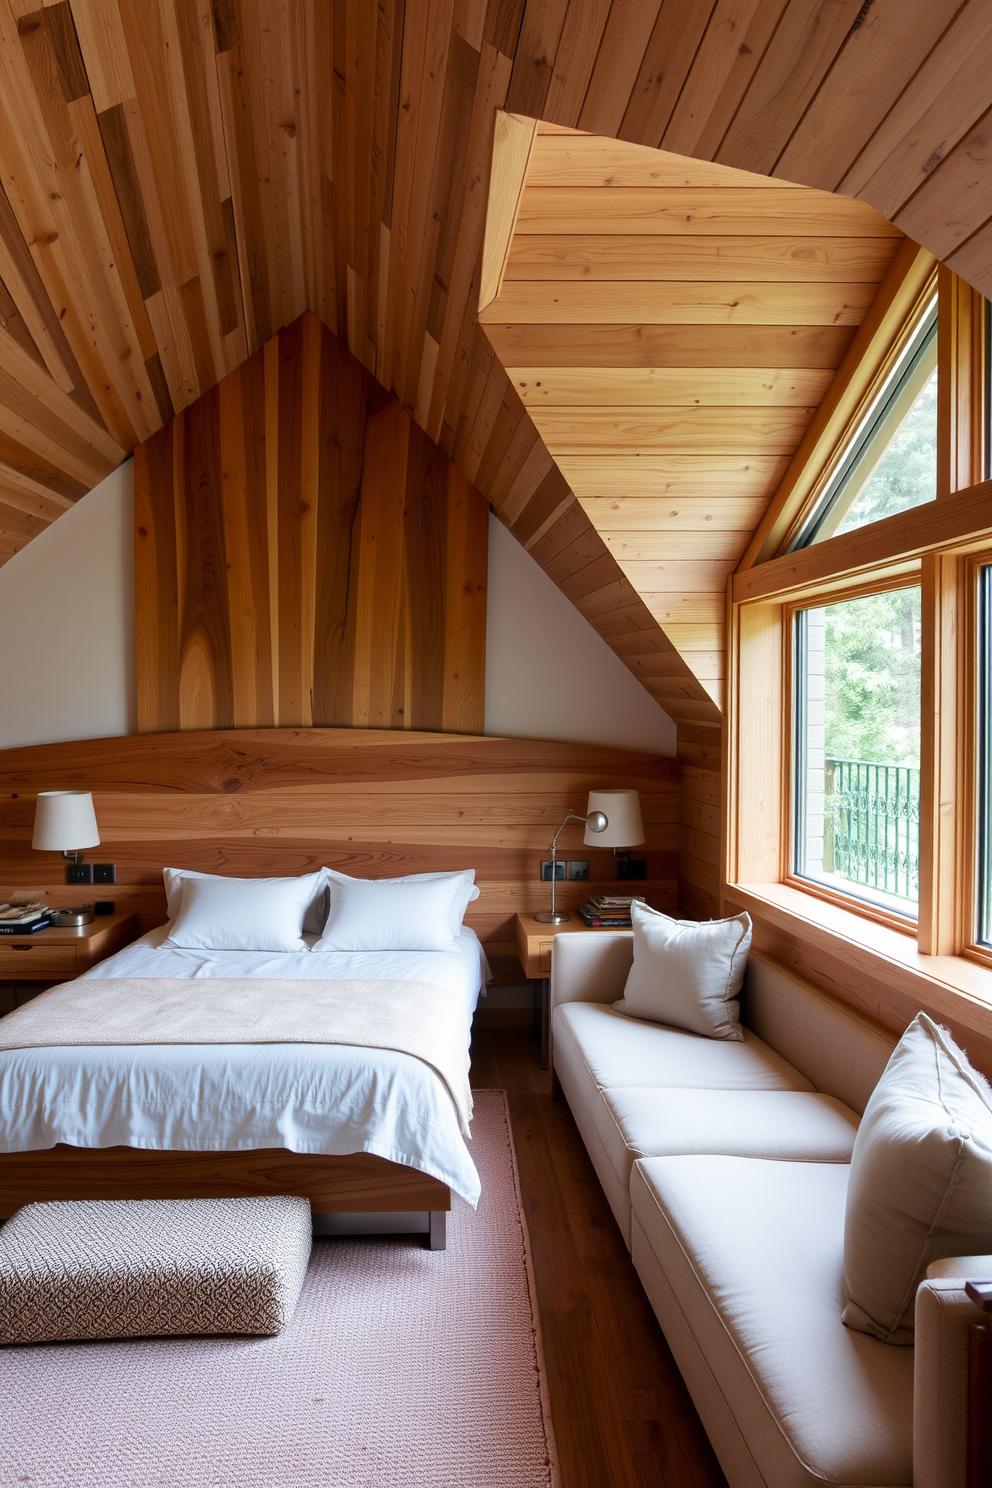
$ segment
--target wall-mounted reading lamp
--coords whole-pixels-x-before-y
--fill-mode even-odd
[[[91,793],[82,791],[50,791],[38,793],[36,805],[32,846],[35,850],[61,851],[67,862],[67,883],[92,882],[92,867],[83,864],[82,849],[99,845],[100,840]]]

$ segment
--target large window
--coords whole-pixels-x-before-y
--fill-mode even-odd
[[[935,297],[925,310],[885,383],[851,436],[836,471],[828,481],[812,515],[792,546],[800,548],[936,499],[937,490],[937,305]]]
[[[793,848],[795,874],[915,919],[919,898],[921,607],[921,589],[915,585],[796,611],[793,658],[794,696]]]
[[[725,905],[751,913],[772,953],[791,963],[833,978],[840,964],[865,971],[865,1004],[884,987],[899,993],[889,1010],[893,1017],[913,1005],[931,1006],[968,1024],[975,1003],[992,1005],[992,485],[989,459],[992,391],[989,307],[977,292],[947,269],[906,250],[902,267],[830,394],[798,460],[786,474],[754,543],[731,580]]]

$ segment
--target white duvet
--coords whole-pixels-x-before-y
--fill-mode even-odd
[[[0,1052],[0,1152],[42,1150],[61,1142],[76,1146],[219,1151],[279,1147],[301,1153],[344,1154],[362,1150],[433,1175],[474,1206],[480,1194],[478,1174],[459,1131],[456,1109],[441,1078],[420,1060],[400,1052],[324,1044],[116,1046],[30,1049]],[[181,950],[162,945],[168,933],[163,926],[83,975],[104,977],[258,977],[417,980],[459,988],[472,1012],[490,971],[476,934],[465,928],[450,952],[320,952],[278,953]]]

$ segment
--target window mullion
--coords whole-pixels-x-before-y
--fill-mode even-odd
[[[960,652],[965,630],[960,612],[963,599],[961,561],[953,555],[929,555],[922,560],[920,857],[919,949],[923,954],[950,955],[961,952],[964,932],[962,921],[965,803],[969,793],[964,775],[964,723],[961,707],[962,658]]]

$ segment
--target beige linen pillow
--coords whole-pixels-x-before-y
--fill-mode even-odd
[[[615,1010],[630,1016],[655,1021],[713,1038],[742,1041],[738,999],[751,940],[751,921],[746,912],[728,919],[702,922],[676,920],[643,904],[632,904],[634,958],[622,999],[612,1005]]]
[[[921,1012],[903,1035],[868,1103],[854,1145],[847,1202],[844,1249],[846,1306],[841,1319],[847,1326],[893,1344],[913,1344],[916,1289],[930,1264],[944,1258],[992,1252],[992,1090],[945,1031]]]

